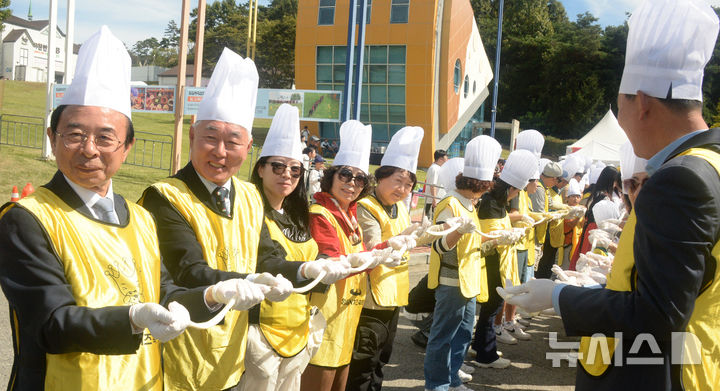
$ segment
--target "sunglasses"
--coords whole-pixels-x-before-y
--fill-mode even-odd
[[[361,174],[354,176],[351,170],[347,168],[342,168],[344,169],[339,170],[337,174],[339,179],[344,183],[349,183],[354,180],[356,185],[364,187],[368,184],[368,178],[365,174]]]
[[[286,164],[279,162],[269,162],[272,168],[273,173],[276,175],[283,175],[289,167],[290,171],[291,178],[298,178],[302,175],[304,167],[300,165],[293,166],[289,166]]]

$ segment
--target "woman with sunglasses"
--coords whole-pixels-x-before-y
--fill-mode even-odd
[[[417,226],[412,226],[407,207],[402,201],[406,199],[417,182],[416,173],[418,156],[424,133],[421,127],[404,127],[393,136],[381,161],[381,166],[374,173],[376,184],[373,193],[359,201],[357,209],[358,221],[363,233],[363,240],[366,248],[382,248],[388,246],[388,241],[403,240],[402,235],[411,233]],[[375,267],[368,275],[368,284],[363,308],[355,337],[356,341],[377,341],[373,344],[358,343],[354,349],[346,391],[380,390],[382,386],[383,377],[382,369],[389,361],[398,324],[399,308],[408,304],[409,284],[408,264],[404,261],[400,266],[393,268],[382,265]]]
[[[321,183],[321,192],[314,194],[315,203],[310,207],[310,228],[312,236],[318,244],[320,252],[331,257],[336,257],[364,251],[363,236],[356,217],[357,201],[369,193],[368,169],[372,129],[358,121],[350,120],[342,124],[340,131],[341,143],[333,166],[326,170]],[[366,284],[366,273],[359,273],[338,281],[329,287],[326,293],[312,293],[311,303],[318,307],[327,321],[327,325],[321,345],[302,376],[302,391],[341,391],[345,389],[355,338],[355,333],[365,298]]]
[[[343,273],[338,267],[342,264],[315,260],[319,253],[317,244],[310,235],[309,224],[309,212],[303,177],[302,152],[300,139],[298,109],[284,103],[277,111],[265,141],[260,157],[251,173],[251,182],[256,185],[262,197],[265,217],[264,222],[273,241],[279,244],[282,254],[287,261],[304,262],[298,272],[299,276],[286,276],[301,280],[317,277],[321,269],[326,271],[325,283],[331,283]],[[325,323],[321,316],[312,315],[309,295],[293,293],[283,302],[265,301],[250,310],[247,353],[245,359],[245,371],[240,383],[240,391],[296,391],[300,389],[301,375],[320,343]],[[319,285],[321,291],[325,290],[326,285]]]
[[[475,209],[476,202],[491,186],[495,167],[502,149],[499,143],[491,137],[482,135],[475,138],[467,144],[461,174],[456,170],[458,160],[452,159],[443,165],[440,172],[440,177],[448,191],[445,198],[439,202],[435,210],[434,219],[436,224],[445,224],[445,228],[456,227],[454,231],[436,240],[432,245],[427,287],[434,290],[436,302],[433,314],[433,320],[427,345],[424,366],[425,390],[450,390],[467,391],[459,372],[471,339],[475,313],[476,299],[486,300],[488,295],[484,262],[482,255],[482,237],[477,231],[480,225]],[[455,178],[451,183],[448,178]]]

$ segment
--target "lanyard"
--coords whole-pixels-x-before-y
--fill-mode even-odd
[[[340,207],[339,203],[332,196],[330,198],[340,212],[346,224],[350,227],[353,232],[349,237],[350,241],[355,245],[359,244],[360,240],[359,236],[357,233],[359,227],[356,219],[353,215],[352,219],[348,217],[344,210]]]

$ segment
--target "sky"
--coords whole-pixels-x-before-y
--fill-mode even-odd
[[[137,41],[152,37],[160,38],[170,20],[174,19],[179,25],[181,10],[181,0],[75,0],[75,43],[81,43],[104,24],[108,25],[111,31],[130,47]],[[575,20],[576,15],[589,11],[597,18],[602,26],[623,24],[626,14],[634,9],[642,0],[561,0],[571,20]],[[36,0],[32,2],[33,20],[47,19],[49,12],[49,0]],[[29,3],[33,0],[11,0],[11,9],[15,15],[26,19]],[[64,32],[66,28],[67,1],[59,0],[58,5],[58,24]],[[712,5],[720,6],[720,0],[703,0]],[[191,1],[191,8],[196,7],[197,1]],[[267,4],[270,0],[260,0],[260,4]],[[206,0],[211,3],[217,0]]]

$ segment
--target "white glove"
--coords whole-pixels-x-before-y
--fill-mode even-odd
[[[265,297],[265,291],[271,290],[267,286],[256,284],[241,278],[235,278],[217,283],[211,287],[211,294],[214,300],[219,303],[225,304],[229,303],[231,299],[235,298],[234,310],[241,311],[246,310],[260,303]]]
[[[399,266],[405,262],[404,256],[405,252],[396,251],[392,251],[388,258],[385,259],[384,265],[390,268],[394,268]]]
[[[598,228],[608,233],[609,234],[614,236],[622,232],[622,228],[618,225],[613,222],[607,220],[598,224]]]
[[[521,215],[520,218],[519,222],[520,222],[528,226],[532,226],[535,224],[535,220],[531,217],[527,215]]]
[[[521,285],[507,288],[496,287],[498,293],[508,304],[515,305],[522,308],[528,312],[537,312],[545,309],[552,308],[552,294],[556,284],[552,281],[548,279],[533,279]]]
[[[420,229],[421,225],[418,223],[413,223],[400,233],[400,235],[411,235],[413,234]]]
[[[497,245],[502,246],[512,245],[516,240],[516,236],[517,236],[514,231],[504,230],[495,232],[501,236],[496,239],[496,241]]]
[[[283,301],[289,297],[293,290],[293,286],[292,283],[280,274],[273,276],[267,272],[259,274],[252,274],[247,277],[246,280],[254,283],[268,286],[271,289],[265,293],[265,298],[271,301],[276,302]]]
[[[414,237],[410,235],[401,234],[390,238],[387,241],[388,246],[397,251],[408,251],[416,247],[416,241]]]
[[[596,285],[598,282],[586,273],[568,270],[563,270],[559,265],[552,265],[552,272],[558,276],[558,280],[570,285],[579,286],[583,286]]]
[[[322,271],[325,271],[325,275],[321,280],[322,283],[328,285],[332,284],[341,279],[345,278],[349,273],[350,265],[346,262],[334,261],[327,259],[320,259],[313,261],[307,262],[303,264],[303,273],[307,278],[314,279],[318,277]]]
[[[374,255],[372,251],[368,252],[364,252],[354,253],[348,254],[345,258],[352,268],[356,268],[360,267],[364,265],[372,258],[374,258]],[[365,267],[370,269],[370,266],[376,266],[377,264],[374,259],[370,264]]]
[[[593,248],[597,247],[608,248],[613,241],[612,237],[606,231],[599,229],[595,229],[588,232],[588,238],[592,244],[594,244]]]
[[[148,329],[152,336],[162,342],[166,342],[173,339],[181,334],[187,327],[190,321],[190,316],[185,307],[176,302],[171,302],[168,306],[168,310],[158,303],[143,303],[135,304],[130,307],[129,314],[130,321],[136,328],[143,329]]]
[[[450,223],[451,219],[453,221],[452,225],[456,224],[460,224],[457,230],[458,233],[465,234],[474,232],[477,228],[474,222],[469,218],[465,216],[458,217],[453,217],[447,220],[446,222]],[[453,220],[457,218],[459,220]]]

